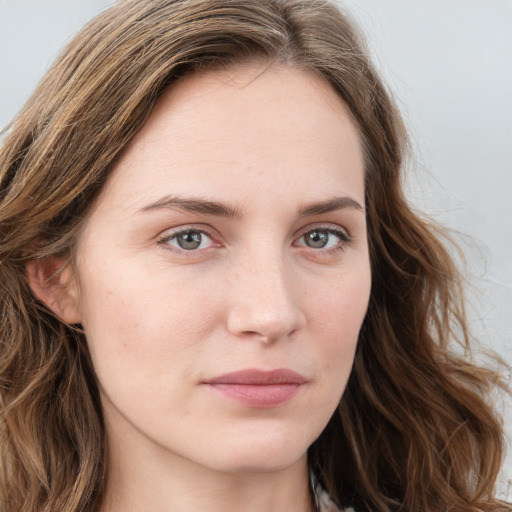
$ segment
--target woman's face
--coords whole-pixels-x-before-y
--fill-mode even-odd
[[[363,162],[358,132],[344,104],[330,87],[312,74],[278,65],[270,68],[255,64],[226,71],[210,71],[187,77],[165,93],[142,130],[119,159],[86,224],[77,248],[78,315],[84,328],[100,386],[107,427],[112,447],[129,447],[129,453],[188,461],[211,469],[232,472],[283,469],[303,459],[308,448],[319,435],[338,405],[351,370],[358,335],[368,304],[371,281],[364,208]]]

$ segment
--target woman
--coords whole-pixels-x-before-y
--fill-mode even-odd
[[[399,183],[406,136],[397,110],[372,67],[351,24],[330,4],[316,1],[136,0],[121,2],[95,19],[69,45],[10,128],[0,155],[2,320],[1,395],[2,399],[1,506],[5,511],[252,510],[312,512],[318,510],[511,510],[494,498],[493,489],[503,450],[502,426],[485,397],[499,375],[472,365],[452,352],[453,342],[469,348],[458,276],[433,227],[410,212]]]

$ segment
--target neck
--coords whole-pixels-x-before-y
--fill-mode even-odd
[[[117,464],[113,464],[108,483],[104,503],[101,512],[139,512],[145,510],[156,512],[189,512],[193,510],[207,510],[211,512],[280,512],[284,511],[305,512],[314,512],[309,487],[309,477],[305,458],[295,465],[284,470],[261,473],[224,473],[196,467],[188,461],[181,461],[165,467],[152,467],[143,460],[137,470],[116,471]]]
[[[151,444],[144,445],[136,443],[132,445],[133,449],[125,450],[126,444],[122,443],[124,449],[113,439],[109,439],[109,455],[110,467],[101,512],[140,512],[148,509],[154,512],[188,512],[196,510],[207,510],[213,512],[279,512],[287,511],[300,512],[312,512],[316,509],[312,503],[309,482],[309,474],[306,454],[290,466],[273,470],[228,472],[220,471],[200,465]]]

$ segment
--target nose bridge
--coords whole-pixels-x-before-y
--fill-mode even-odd
[[[231,305],[228,321],[228,327],[231,332],[238,335],[255,337],[270,341],[285,337],[297,330],[303,325],[304,321],[291,270],[282,251],[268,244],[262,243],[250,251],[240,260],[240,264],[233,269],[233,280],[231,284]]]

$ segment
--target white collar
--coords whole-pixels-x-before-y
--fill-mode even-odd
[[[326,490],[322,487],[315,476],[313,472],[310,472],[310,476],[311,488],[313,491],[316,507],[319,512],[355,512],[353,508],[351,507],[340,510],[334,502],[330,497]]]

